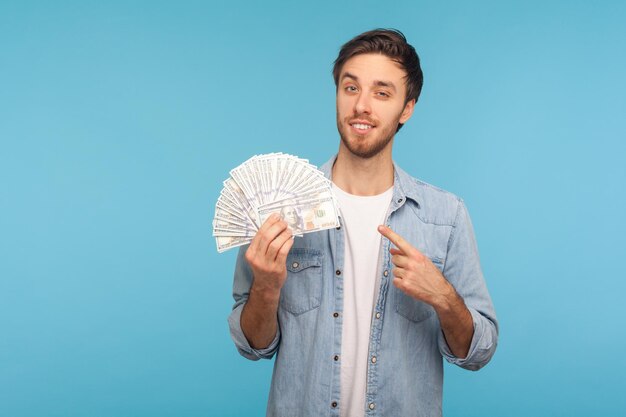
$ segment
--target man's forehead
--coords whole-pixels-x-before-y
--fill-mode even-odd
[[[353,79],[360,82],[377,83],[375,84],[386,83],[390,83],[396,85],[403,85],[406,80],[406,73],[399,63],[384,55],[380,54],[359,54],[347,60],[341,69],[340,80],[347,78]]]

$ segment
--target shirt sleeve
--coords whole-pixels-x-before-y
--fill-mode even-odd
[[[235,269],[233,285],[233,297],[235,302],[232,310],[228,318],[231,337],[237,349],[241,355],[250,360],[269,359],[274,355],[277,350],[280,339],[280,327],[278,326],[276,335],[274,339],[267,348],[261,349],[255,349],[251,347],[241,328],[240,321],[243,308],[248,299],[249,294],[253,279],[252,271],[244,256],[247,249],[248,245],[240,247],[237,258]]]
[[[440,351],[447,361],[469,370],[478,370],[488,363],[496,350],[498,335],[498,324],[492,302],[488,292],[480,265],[478,250],[470,218],[463,201],[459,199],[455,222],[449,239],[447,256],[443,272],[444,276],[455,288],[457,292],[463,299],[472,316],[474,328],[474,332],[467,357],[461,358],[454,356],[446,342],[443,331],[439,331],[438,342]]]

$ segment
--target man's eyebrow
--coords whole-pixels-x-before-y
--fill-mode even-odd
[[[390,88],[396,91],[395,85],[390,81],[376,80],[372,83],[376,86]],[[359,80],[357,76],[348,72],[346,72],[342,75],[341,79],[348,78],[352,79],[357,82],[359,81]]]
[[[358,82],[358,78],[357,76],[352,74],[348,72],[346,72],[342,75],[341,79],[343,80],[345,78],[349,78],[353,79],[353,80]]]
[[[376,80],[375,82],[374,80],[374,85],[384,87],[390,88],[396,91],[396,88],[394,84],[390,81],[388,81]]]

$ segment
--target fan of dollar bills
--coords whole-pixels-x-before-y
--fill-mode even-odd
[[[249,243],[265,220],[273,213],[279,213],[295,236],[339,226],[337,203],[331,191],[331,182],[313,165],[309,164],[307,160],[283,153],[272,153],[254,156],[229,172],[231,177],[224,181],[224,186],[216,204],[215,215],[213,222],[213,235],[216,239],[217,248],[220,252]]]

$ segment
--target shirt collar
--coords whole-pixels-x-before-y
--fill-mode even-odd
[[[400,168],[393,162],[394,171],[393,200],[398,203],[403,202],[407,198],[412,200],[420,206],[419,196],[415,180]],[[327,179],[332,180],[332,169],[337,157],[337,153],[334,156],[319,168],[319,169]]]

